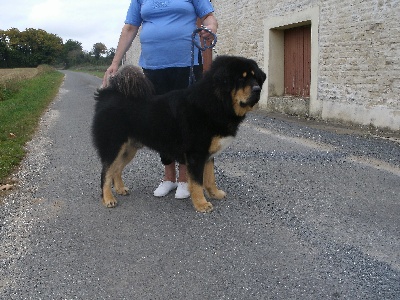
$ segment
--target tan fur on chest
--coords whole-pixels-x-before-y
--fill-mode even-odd
[[[209,152],[211,156],[215,156],[221,152],[229,146],[232,142],[234,138],[233,136],[223,137],[219,136],[215,136],[212,140],[209,148]]]

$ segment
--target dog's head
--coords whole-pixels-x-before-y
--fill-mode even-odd
[[[224,95],[225,99],[228,93],[235,113],[235,114],[242,117],[256,105],[260,99],[261,90],[264,82],[266,79],[266,74],[260,69],[255,61],[247,58],[231,56],[218,56],[213,62],[210,72],[213,76],[213,80],[219,93]]]

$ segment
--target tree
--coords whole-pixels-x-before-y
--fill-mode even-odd
[[[53,64],[61,54],[63,46],[63,42],[61,38],[54,34],[50,34],[43,30],[37,29],[29,28],[21,32],[17,28],[12,28],[5,31],[1,31],[1,41],[7,45],[6,50],[3,50],[3,57],[5,53],[7,67],[35,67],[41,64]]]
[[[115,55],[116,51],[116,49],[112,47],[113,48],[110,48],[107,52],[107,57],[106,55],[107,59],[109,59],[111,61],[112,61]]]
[[[68,52],[76,50],[81,51],[83,50],[82,45],[82,43],[80,42],[69,39],[64,43],[63,50],[64,53],[68,53]]]
[[[6,34],[5,35],[5,31],[1,30],[0,31],[0,68],[6,68],[8,67],[9,59],[9,52]]]
[[[93,49],[92,50],[94,55],[97,61],[99,59],[101,54],[106,54],[107,50],[107,47],[102,43],[97,43],[93,45]]]
[[[21,31],[16,28],[12,28],[7,30],[0,30],[0,68],[31,67],[35,67],[41,64],[59,65],[62,64],[66,68],[76,65],[85,63],[92,64],[110,64],[115,54],[115,48],[108,49],[103,43],[94,43],[92,52],[83,51],[81,42],[69,39],[64,44],[62,39],[55,34],[48,33],[41,29],[35,29],[31,28]]]
[[[67,40],[63,46],[62,59],[64,63],[65,68],[69,68],[70,66],[75,65],[79,63],[81,59],[83,59],[84,55],[82,47],[82,43],[70,39],[68,40]]]
[[[23,44],[21,41],[21,33],[17,28],[12,28],[8,30],[2,30],[0,40],[1,38],[1,53],[0,53],[2,61],[1,65],[8,68],[24,66],[25,59],[23,54],[24,50]]]

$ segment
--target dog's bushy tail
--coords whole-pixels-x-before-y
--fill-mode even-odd
[[[97,91],[97,94],[101,94],[103,90],[104,91],[109,90],[107,91],[113,90],[118,92],[122,94],[126,97],[133,100],[136,99],[147,99],[155,94],[155,90],[153,84],[146,77],[143,72],[141,68],[131,65],[123,65],[114,76],[110,77],[107,87],[101,88]]]

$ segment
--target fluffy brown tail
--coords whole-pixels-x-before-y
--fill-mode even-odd
[[[154,95],[155,91],[154,87],[150,81],[146,77],[143,72],[141,68],[136,66],[130,65],[123,65],[118,71],[115,75],[110,77],[107,87],[98,89],[98,93],[100,93],[104,90],[112,90],[117,91],[127,97],[134,99],[145,99]]]

